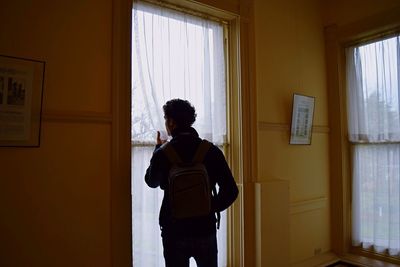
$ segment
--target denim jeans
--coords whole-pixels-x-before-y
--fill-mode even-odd
[[[189,260],[192,256],[196,262],[198,267],[218,267],[217,252],[217,246],[216,233],[208,236],[192,237],[186,237],[164,236],[163,239],[164,255],[166,267],[189,267]]]

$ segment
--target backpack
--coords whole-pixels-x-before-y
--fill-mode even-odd
[[[211,146],[211,143],[205,140],[202,140],[191,162],[183,162],[170,143],[165,143],[162,147],[163,151],[172,165],[168,175],[169,191],[169,200],[172,217],[174,220],[185,219],[206,216],[211,213],[211,207],[212,191],[208,174],[205,166],[203,163],[204,158]]]

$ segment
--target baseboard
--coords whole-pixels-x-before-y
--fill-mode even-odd
[[[325,252],[327,253],[320,254],[313,257],[300,262],[294,263],[291,264],[291,267],[323,267],[334,263],[339,261],[340,259],[334,253],[330,252]]]

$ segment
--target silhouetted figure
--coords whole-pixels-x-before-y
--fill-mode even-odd
[[[195,121],[196,115],[194,107],[187,101],[179,99],[174,99],[169,101],[163,106],[166,130],[172,137],[171,141],[161,140],[159,131],[157,135],[157,144],[145,176],[146,184],[153,188],[160,186],[164,193],[159,219],[163,244],[166,267],[189,267],[189,258],[194,257],[198,267],[214,267],[218,266],[216,230],[219,223],[219,213],[229,207],[237,197],[238,189],[228,165],[222,152],[219,148],[207,141],[200,139],[195,129],[191,127]],[[208,191],[201,195],[201,189],[208,187]],[[208,210],[207,198],[208,194],[210,198],[210,206]],[[218,184],[218,193],[214,188]],[[189,183],[185,185],[185,179]],[[203,179],[207,183],[202,183]]]

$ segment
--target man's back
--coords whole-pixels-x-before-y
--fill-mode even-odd
[[[211,208],[212,193],[216,190],[210,186],[210,179],[203,161],[211,146],[211,143],[206,140],[202,140],[197,149],[191,161],[183,161],[169,142],[165,143],[161,148],[168,159],[171,166],[168,178],[169,193],[168,197],[170,202],[170,207],[173,219],[178,220],[206,216],[212,211]]]
[[[218,193],[211,198],[211,210],[204,216],[177,219],[172,216],[171,207],[168,196],[171,189],[169,185],[169,175],[172,165],[161,147],[166,141],[161,139],[159,131],[157,137],[157,144],[145,176],[146,183],[151,187],[155,188],[159,186],[164,192],[164,196],[159,217],[166,267],[189,267],[189,259],[193,256],[199,267],[218,267],[217,253],[216,224],[215,212],[219,212],[229,207],[238,196],[238,189],[222,152],[218,147],[211,145],[206,154],[203,161],[209,181],[210,189],[218,185]],[[163,107],[166,131],[173,137],[169,144],[184,162],[191,162],[201,141],[195,129],[191,127],[196,119],[195,109],[188,101],[180,99],[171,99]]]
[[[156,148],[145,178],[147,184],[151,187],[155,187],[160,186],[164,191],[164,197],[160,213],[160,225],[162,229],[162,235],[168,235],[197,236],[215,233],[216,229],[216,223],[215,212],[224,210],[234,201],[238,193],[238,189],[222,152],[218,147],[212,145],[206,154],[204,160],[204,164],[207,170],[210,181],[211,188],[218,184],[220,189],[217,195],[212,198],[212,211],[206,216],[187,219],[176,220],[172,217],[168,195],[169,191],[168,176],[171,166],[170,162],[162,149]],[[192,127],[184,129],[178,129],[173,133],[173,137],[169,145],[171,145],[179,156],[184,162],[191,162],[201,142],[201,140],[195,130]]]

